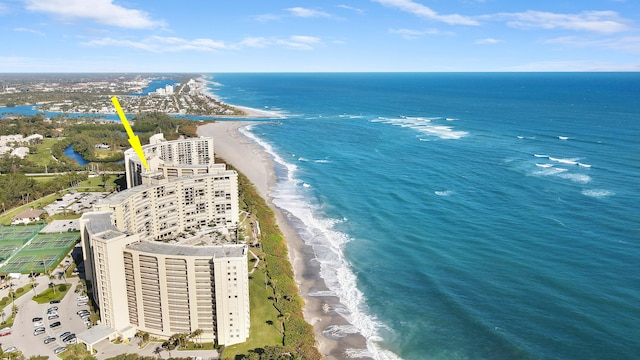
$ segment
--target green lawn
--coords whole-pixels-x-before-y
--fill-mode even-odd
[[[249,285],[250,297],[250,315],[251,323],[249,339],[244,343],[226,347],[224,351],[224,359],[234,359],[236,354],[244,354],[253,349],[271,345],[282,345],[282,335],[280,332],[280,319],[277,318],[279,314],[273,306],[273,302],[268,299],[272,294],[271,288],[265,289],[265,276],[263,267],[259,265],[259,269],[254,272],[251,276]],[[267,324],[268,321],[273,322],[273,325]],[[252,261],[249,266],[253,266]]]
[[[9,210],[4,214],[0,218],[0,224],[9,225],[13,217],[14,216],[25,210],[27,210],[33,207],[35,209],[40,209],[49,204],[53,202],[59,197],[69,192],[68,188],[57,193],[51,194],[47,196],[31,202],[25,205]]]
[[[31,299],[39,304],[43,304],[48,303],[52,300],[62,300],[68,291],[70,290],[71,286],[70,284],[55,284],[55,294],[53,288],[49,288],[43,291],[36,296]],[[64,291],[60,290],[64,288]]]
[[[38,165],[44,166],[56,162],[53,158],[51,154],[50,150],[53,145],[60,140],[53,138],[44,138],[42,144],[37,145],[37,153],[28,155],[27,159],[33,162]]]

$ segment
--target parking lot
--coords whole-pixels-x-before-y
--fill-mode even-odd
[[[62,213],[66,211],[72,211],[78,213],[91,208],[96,202],[110,194],[107,192],[77,192],[66,194],[50,204],[44,207],[43,210],[47,211],[48,215],[51,216],[58,213]]]
[[[27,357],[34,355],[44,355],[55,358],[54,349],[67,346],[59,336],[66,332],[78,334],[86,330],[87,326],[77,313],[81,309],[89,310],[87,305],[77,306],[77,299],[79,295],[73,292],[79,278],[69,279],[70,290],[60,303],[52,304],[36,304],[28,293],[16,300],[19,310],[10,334],[1,339],[3,349],[14,346]],[[36,290],[40,292],[46,290],[49,279],[40,276]],[[47,344],[43,341],[49,337],[56,338]],[[45,330],[40,333],[34,334],[36,327]],[[57,309],[48,314],[48,309],[57,307]],[[56,322],[61,324],[56,327],[50,327]],[[34,318],[42,318],[37,321],[33,322]],[[47,315],[56,314],[53,316]]]

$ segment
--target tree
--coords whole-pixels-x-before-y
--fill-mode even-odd
[[[156,347],[153,352],[153,354],[157,356],[158,358],[162,358],[161,355],[161,354],[163,350],[163,348],[161,347]]]
[[[15,292],[12,287],[11,287],[8,292],[8,295],[11,297],[12,301],[12,306],[14,306]]]
[[[192,337],[197,339],[198,348],[202,346],[201,339],[201,335],[203,334],[203,330],[198,328],[199,329],[194,330],[191,335]]]
[[[37,290],[36,292],[37,283],[35,278],[33,275],[33,265],[29,268],[31,268],[31,276],[30,280],[29,280],[34,293],[34,296],[37,296]]]

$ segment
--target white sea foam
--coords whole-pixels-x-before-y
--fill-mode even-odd
[[[571,173],[562,173],[564,174],[559,174],[558,176],[565,179],[568,179],[574,182],[579,183],[585,184],[591,182],[591,177],[587,175],[583,174]]]
[[[568,171],[568,169],[564,168],[560,168],[553,167],[549,168],[543,168],[540,170],[538,170],[533,173],[534,175],[543,176],[549,176],[558,175],[560,174]]]
[[[603,189],[586,189],[581,191],[581,193],[586,196],[598,198],[603,198],[615,195],[615,193],[609,190]]]
[[[450,196],[454,192],[450,190],[445,190],[443,191],[435,191],[434,193],[439,196],[445,196],[443,197]]]
[[[349,348],[344,351],[344,355],[348,358],[354,359],[363,358],[368,358],[375,357],[371,352],[365,349],[357,349]]]
[[[317,159],[319,160],[314,160],[315,163],[330,163],[330,161],[325,159]]]
[[[539,158],[549,158],[549,156],[547,155],[539,154],[535,154],[532,156]]]
[[[311,186],[311,185],[307,183],[303,183],[303,187],[308,188],[312,187]]]
[[[328,290],[319,290],[315,291],[311,291],[307,294],[310,296],[315,297],[322,297],[333,296],[337,296],[334,291]]]
[[[279,178],[277,184],[270,189],[270,195],[275,205],[287,212],[290,219],[305,243],[313,247],[316,258],[320,265],[320,275],[333,296],[337,296],[342,306],[334,305],[333,310],[343,316],[361,334],[365,337],[368,350],[374,359],[400,359],[397,355],[379,347],[378,342],[382,339],[378,336],[380,330],[387,327],[373,316],[367,312],[364,296],[357,286],[357,279],[344,255],[342,250],[345,244],[351,240],[349,236],[334,229],[335,225],[346,220],[327,218],[321,215],[321,209],[315,205],[305,196],[308,191],[300,180],[296,179],[297,166],[287,162],[275,152],[272,146],[258,138],[250,131],[252,126],[239,129],[243,134],[262,146],[264,150],[272,156],[278,168],[287,170]]]
[[[537,168],[538,167],[545,168],[549,168],[555,166],[552,164],[544,164],[536,163]]]
[[[591,168],[592,165],[578,162],[578,164],[580,167]]]
[[[358,333],[358,329],[352,325],[331,325],[323,330],[323,335],[329,338],[337,339],[338,338],[342,338],[350,334],[354,334]]]
[[[570,139],[569,137],[565,136],[558,136],[558,139],[562,140],[566,140]]]
[[[439,118],[411,117],[388,118],[380,117],[370,121],[377,122],[394,125],[394,126],[407,127],[426,135],[432,136],[436,136],[442,139],[459,139],[469,134],[464,131],[454,130],[452,126],[438,125],[432,123]]]
[[[570,165],[578,165],[577,159],[578,160],[580,159],[578,158],[572,158],[566,159],[562,158],[548,157],[548,159],[552,161]]]

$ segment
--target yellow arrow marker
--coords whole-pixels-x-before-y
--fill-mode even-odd
[[[137,155],[141,160],[147,171],[150,171],[138,136],[134,134],[119,103],[118,99],[114,95],[111,99],[122,122],[129,137],[129,142]]]

